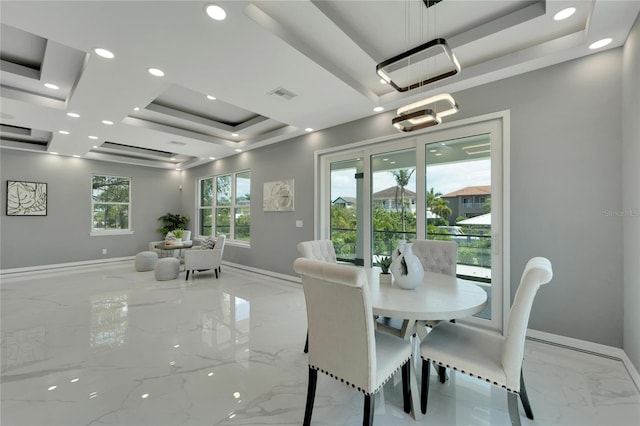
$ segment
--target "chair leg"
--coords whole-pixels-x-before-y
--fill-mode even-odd
[[[520,380],[520,398],[522,402],[527,418],[533,420],[534,418],[533,414],[527,394],[525,384],[524,382],[522,370],[521,369]]]
[[[218,270],[216,267],[215,272],[216,279],[218,279]]]
[[[307,333],[306,340],[304,348],[304,353],[308,353],[308,330]]]
[[[364,409],[363,422],[363,426],[373,426],[374,410],[374,395],[370,395],[366,394],[364,398]]]
[[[411,403],[410,380],[410,365],[411,359],[402,366],[402,375],[403,397],[404,409],[405,413],[411,413]]]
[[[191,271],[187,270],[186,273],[186,280],[190,279],[189,278],[189,272]]]
[[[518,395],[511,392],[507,392],[507,398],[509,414],[512,425],[517,426],[521,426],[520,418],[519,414],[518,405]]]
[[[426,414],[429,388],[430,374],[431,366],[429,361],[423,359],[422,364],[422,372],[421,395],[421,410],[423,414]]]
[[[317,371],[309,366],[309,377],[305,415],[303,425],[306,426],[310,426],[315,396],[316,387],[317,381]]]

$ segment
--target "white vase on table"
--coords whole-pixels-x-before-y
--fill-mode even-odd
[[[395,285],[403,289],[414,289],[421,283],[424,276],[424,270],[422,264],[417,256],[412,252],[412,244],[406,242],[400,250],[400,254],[393,260],[390,269],[391,273],[392,273]]]

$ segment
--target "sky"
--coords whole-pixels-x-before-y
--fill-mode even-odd
[[[433,187],[436,193],[446,194],[468,186],[485,185],[491,185],[490,172],[490,158],[471,162],[447,163],[438,165],[428,166],[426,188],[428,192]],[[344,169],[338,171],[334,171],[331,176],[332,200],[340,196],[356,197],[356,189],[354,175],[356,169]],[[395,177],[389,172],[378,172],[373,175],[372,190],[376,192],[396,185]],[[416,185],[414,172],[407,188],[415,191]]]

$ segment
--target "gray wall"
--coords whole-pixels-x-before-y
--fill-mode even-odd
[[[148,248],[148,242],[161,238],[156,230],[160,225],[156,218],[169,211],[175,213],[180,207],[180,192],[179,188],[181,176],[179,172],[138,167],[45,154],[38,154],[2,149],[0,153],[1,168],[2,214],[0,218],[0,270],[117,257],[131,256]],[[92,173],[132,177],[132,203],[131,222],[134,234],[115,236],[90,236],[91,218],[90,194]],[[44,182],[48,183],[48,215],[44,217],[24,217],[6,216],[6,183],[7,179]],[[107,255],[102,254],[102,248],[107,248]]]
[[[454,94],[462,109],[455,120],[508,109],[511,113],[511,288],[513,297],[525,264],[529,258],[539,255],[549,257],[554,265],[554,281],[540,291],[532,312],[530,328],[622,348],[623,265],[622,260],[622,219],[608,216],[604,212],[622,204],[622,194],[621,49],[614,49],[583,58]],[[245,153],[236,157],[188,171],[185,181],[208,175],[237,170],[250,166],[252,171],[252,233],[251,248],[229,247],[225,253],[226,260],[294,276],[292,268],[298,241],[313,239],[313,151],[396,133],[390,125],[391,112],[293,139],[287,142]],[[296,211],[292,213],[262,213],[262,182],[283,178],[295,178]],[[304,229],[295,228],[296,218],[304,221]],[[184,193],[190,204],[196,194]]]
[[[624,244],[624,337],[623,346],[626,352],[638,371],[640,369],[640,220],[640,143],[640,17],[639,15],[624,48],[623,67],[623,199],[622,207],[624,212],[623,220]]]

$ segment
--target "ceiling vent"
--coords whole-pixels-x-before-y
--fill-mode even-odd
[[[282,87],[279,87],[267,93],[267,95],[276,97],[287,101],[297,96],[296,94]]]
[[[185,146],[188,144],[184,142],[175,141],[171,141],[168,143],[180,146]]]

